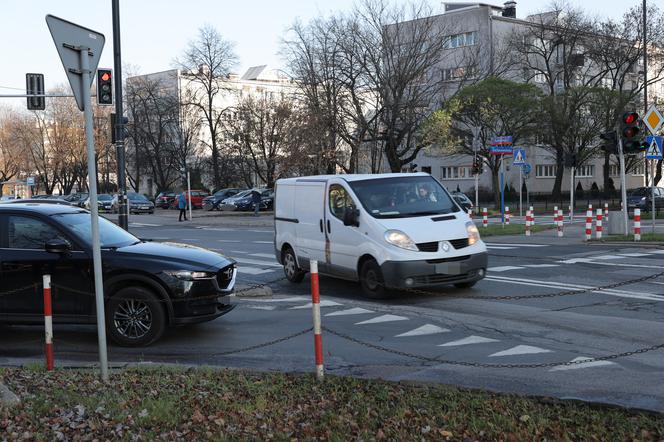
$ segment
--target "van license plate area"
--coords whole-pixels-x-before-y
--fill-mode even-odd
[[[455,262],[447,263],[436,264],[435,269],[436,274],[440,274],[457,275],[461,273],[461,263]]]

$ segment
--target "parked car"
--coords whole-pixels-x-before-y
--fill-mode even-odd
[[[208,197],[209,193],[207,191],[199,190],[191,190],[191,197],[189,197],[189,193],[186,191],[183,192],[187,201],[191,201],[192,209],[203,209],[203,202],[204,198]],[[171,204],[171,208],[176,209],[178,208],[177,196]]]
[[[160,192],[155,199],[155,206],[164,209],[168,209],[176,197],[176,192],[167,191],[165,192]]]
[[[628,210],[636,208],[643,210],[650,210],[652,207],[652,194],[651,187],[641,187],[627,191],[627,204]],[[658,187],[654,187],[655,195],[655,205],[657,210],[664,207],[664,188]]]
[[[69,202],[73,205],[80,207],[83,207],[86,199],[89,197],[89,193],[73,193],[63,198],[65,201]]]
[[[0,198],[0,202],[3,202],[15,200],[18,199],[14,196],[1,196]]]
[[[474,206],[472,202],[464,193],[454,191],[456,192],[451,192],[451,195],[454,200],[464,211],[468,212],[468,211],[473,209]]]
[[[112,206],[113,196],[109,194],[98,194],[97,199],[98,211],[107,212],[111,212]],[[83,207],[90,210],[90,197],[88,196],[84,203]]]
[[[144,195],[133,192],[127,192],[127,198],[128,210],[130,214],[148,213],[153,214],[156,206]],[[119,199],[119,193],[113,196],[111,204],[111,213],[118,213],[120,204]]]
[[[236,211],[249,211],[254,210],[254,205],[251,193],[255,190],[261,193],[261,205],[260,210],[267,210],[272,208],[273,203],[274,193],[272,189],[249,189],[236,195],[233,197],[225,199],[221,204],[222,210]]]
[[[485,276],[488,262],[486,245],[482,242],[477,228],[466,213],[457,206],[443,186],[428,174],[422,173],[399,174],[324,176],[282,179],[277,181],[275,197],[275,252],[277,260],[283,265],[285,276],[292,282],[301,282],[312,260],[317,260],[319,273],[350,280],[359,281],[365,294],[372,298],[383,298],[390,290],[453,284],[460,288],[469,288]]]
[[[208,211],[215,210],[220,210],[220,205],[223,200],[238,194],[247,189],[233,188],[225,188],[227,189],[222,189],[203,199],[203,208]]]
[[[68,206],[73,206],[75,205],[63,199],[52,198],[54,199],[34,199],[28,198],[30,199],[17,199],[6,201],[4,203],[13,204],[24,204],[28,203],[35,204],[52,204]]]
[[[107,335],[116,343],[125,346],[142,346],[151,344],[162,335],[166,327],[210,321],[232,310],[231,298],[237,274],[235,262],[220,254],[200,248],[182,244],[142,241],[104,218],[99,218],[102,253]],[[3,295],[0,324],[43,324],[43,295],[33,287],[42,284],[42,275],[48,273],[57,295],[53,297],[53,322],[58,323],[95,325],[96,321],[91,240],[91,226],[89,213],[79,208],[48,204],[0,204],[0,252],[3,258],[0,274]]]

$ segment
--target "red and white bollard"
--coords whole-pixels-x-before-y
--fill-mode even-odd
[[[324,375],[323,355],[322,344],[321,325],[320,302],[319,288],[318,267],[316,260],[310,260],[310,276],[311,280],[312,302],[313,321],[314,329],[315,358],[316,370],[316,376],[319,381],[323,379]]]
[[[506,206],[505,209],[505,224],[508,225],[510,224],[510,214],[509,207]]]
[[[488,227],[488,212],[487,208],[483,208],[482,211],[482,226],[484,227]]]
[[[44,308],[45,332],[45,343],[46,367],[48,371],[52,371],[54,368],[53,339],[52,316],[51,278],[51,275],[43,275],[43,286]]]
[[[592,236],[592,210],[588,209],[586,213],[585,239],[586,241],[590,241]]]
[[[608,222],[609,212],[609,208],[608,203],[605,203],[604,206],[604,221],[607,222]]]
[[[641,229],[640,220],[641,222],[640,210],[639,208],[635,208],[634,211],[634,241],[640,241],[641,239]]]
[[[563,210],[561,209],[558,210],[557,229],[558,233],[558,237],[563,237]]]
[[[531,216],[530,215],[531,226],[534,226],[535,222],[535,217],[534,210],[533,206],[530,206],[529,208]]]
[[[557,206],[554,206],[553,217],[553,224],[557,226],[558,208]]]
[[[603,229],[602,225],[603,217],[602,209],[597,209],[596,216],[596,239],[601,239],[602,237],[602,233]]]
[[[531,227],[531,211],[529,210],[526,211],[525,231],[525,233],[526,236],[531,236],[530,225]]]

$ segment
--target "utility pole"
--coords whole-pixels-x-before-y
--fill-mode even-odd
[[[119,0],[112,0],[113,49],[114,51],[114,69],[116,77],[115,86],[115,110],[116,118],[115,123],[116,145],[117,173],[119,197],[119,226],[128,231],[127,191],[126,186],[125,153],[124,136],[125,133],[123,115],[122,74],[121,51]]]
[[[648,87],[647,82],[647,23],[647,1],[643,0],[642,4],[643,22],[643,65],[644,97],[644,119],[648,111],[648,98],[647,91]],[[652,167],[651,170],[651,199],[652,205],[651,209],[652,223],[652,234],[655,234],[656,211],[655,194],[655,183],[654,179],[656,174],[655,165],[657,160],[650,159]],[[647,177],[648,169],[648,163],[647,156],[646,154],[645,165],[645,172]],[[647,179],[645,184],[647,186]]]

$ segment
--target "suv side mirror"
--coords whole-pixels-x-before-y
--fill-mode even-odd
[[[71,251],[71,246],[69,242],[63,239],[51,239],[45,243],[45,250],[50,253],[64,254]]]
[[[343,224],[346,226],[352,226],[359,227],[359,210],[357,209],[346,208],[344,213]]]

